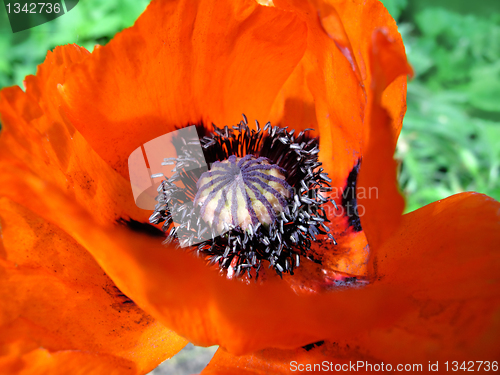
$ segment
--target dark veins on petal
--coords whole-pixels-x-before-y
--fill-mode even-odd
[[[144,327],[154,322],[154,318],[149,315],[136,305],[136,303],[121,291],[116,285],[108,284],[109,285],[103,286],[103,290],[109,295],[110,295],[115,302],[111,304],[112,308],[120,313],[127,314],[130,316],[135,316],[137,320],[133,320],[134,323],[144,326]]]
[[[117,286],[113,285],[114,286],[103,287],[104,290],[111,296],[117,300],[120,304],[129,305],[135,305],[135,304],[132,299],[131,299],[122,292]]]
[[[137,221],[133,219],[127,219],[121,218],[117,220],[117,223],[125,226],[129,229],[137,233],[140,233],[154,237],[165,238],[165,233],[158,228],[148,223],[144,223]]]
[[[308,344],[302,347],[304,349],[307,351],[309,351],[316,347],[320,347],[321,346],[326,342],[322,340],[314,343]]]
[[[360,219],[358,214],[357,195],[356,187],[358,174],[360,169],[361,159],[359,159],[357,164],[353,168],[349,174],[347,180],[345,188],[342,194],[342,205],[344,208],[348,221],[349,225],[353,228],[354,231],[358,232],[362,231]]]

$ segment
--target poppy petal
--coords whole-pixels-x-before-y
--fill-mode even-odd
[[[404,216],[401,228],[377,253],[377,266],[381,276],[380,282],[398,285],[408,293],[408,298],[414,299],[416,308],[389,329],[379,329],[349,338],[342,343],[319,342],[292,350],[267,349],[243,356],[234,356],[220,348],[202,374],[229,374],[237,371],[246,374],[289,373],[293,371],[351,371],[365,372],[382,363],[388,371],[394,370],[402,363],[420,366],[420,371],[436,360],[469,360],[492,361],[499,357],[498,344],[500,337],[500,295],[498,270],[500,266],[500,203],[486,196],[475,193],[464,193],[434,203]]]
[[[133,27],[118,34],[109,44],[94,51],[92,55],[78,66],[74,66],[60,90],[65,102],[66,115],[101,157],[124,177],[128,177],[127,160],[130,153],[142,144],[175,129],[202,121],[208,126],[212,123],[220,126],[237,124],[243,112],[251,119],[267,122],[270,109],[276,95],[303,55],[306,45],[306,25],[293,15],[275,8],[262,6],[251,0],[235,2],[228,0],[173,1],[153,1]]]
[[[96,368],[107,368],[106,363],[114,363],[125,371],[133,373],[149,370],[181,348],[187,342],[165,328],[122,295],[89,254],[77,243],[57,227],[23,208],[27,202],[38,205],[28,190],[16,190],[16,186],[6,184],[1,188],[24,195],[17,206],[3,197],[2,215],[2,266],[6,273],[2,281],[2,316],[7,316],[8,320],[2,320],[3,352],[12,353],[5,360],[5,365],[25,369],[28,374],[37,363],[33,362],[35,357],[41,361],[39,365],[65,368],[63,362],[86,361]],[[60,113],[57,95],[53,95],[58,83],[63,81],[68,67],[86,58],[89,54],[82,48],[73,45],[58,48],[48,54],[46,61],[38,68],[38,75],[26,77],[26,93],[17,87],[5,89],[0,93],[0,107],[3,127],[0,137],[0,165],[15,169],[20,180],[34,173],[42,177],[38,182],[43,185],[48,183],[66,193],[72,204],[76,202],[88,212],[92,212],[96,223],[112,225],[121,217],[143,220],[148,213],[138,209],[131,195],[130,184],[99,158],[84,139]],[[157,336],[166,340],[159,343],[156,349],[146,344]],[[131,308],[129,317],[125,308],[121,313],[114,309],[121,303]],[[120,345],[117,339],[119,335],[124,338]],[[88,314],[85,318],[80,317],[82,311]],[[78,333],[85,328],[87,333]],[[78,350],[87,352],[78,355]]]
[[[271,346],[292,348],[329,337],[346,337],[374,327],[387,325],[405,311],[400,302],[392,298],[395,292],[384,287],[375,289],[371,286],[357,290],[344,289],[323,295],[298,296],[284,283],[272,280],[264,285],[244,285],[235,281],[224,280],[207,268],[202,261],[182,252],[164,248],[157,239],[135,234],[122,228],[110,227],[109,220],[104,221],[92,216],[102,214],[79,206],[80,201],[66,195],[67,185],[49,181],[35,168],[28,168],[28,158],[22,159],[22,164],[14,161],[16,153],[12,146],[9,164],[0,165],[3,193],[63,229],[91,253],[117,285],[140,306],[185,337],[198,344],[206,345],[219,344],[234,353],[245,353]],[[74,87],[89,58],[87,55],[79,64],[72,64],[61,89],[64,99],[71,103],[71,76],[76,77]],[[349,64],[342,55],[337,54],[341,71],[346,73],[351,87],[341,92],[346,97],[349,92],[360,92]],[[331,40],[316,22],[309,21],[318,35],[312,38],[318,45],[337,51]],[[111,181],[121,189],[121,180],[99,163],[100,158],[94,157],[100,181]],[[327,100],[319,98],[325,91],[324,76],[315,76],[308,87],[319,87],[315,92],[321,105],[328,106]],[[353,139],[361,142],[360,127],[353,126],[355,136],[344,126],[346,145]],[[319,71],[333,61],[326,56],[321,65],[313,65]],[[353,162],[352,154],[344,150],[348,156],[339,156],[341,164],[343,159]],[[338,115],[352,117],[350,113],[338,107]],[[354,95],[348,102],[354,106],[358,97]],[[117,195],[129,204],[130,196]],[[115,215],[116,207],[111,206],[108,215]],[[112,196],[115,186],[111,185],[107,195]],[[357,108],[360,122],[363,113]],[[325,119],[327,112],[326,106],[322,111]],[[14,96],[22,97],[21,93],[12,92]],[[10,117],[15,117],[16,110],[12,110]],[[81,134],[74,129],[74,134],[81,138]],[[67,109],[70,117],[71,104]],[[336,86],[342,87],[340,79]],[[81,80],[82,88],[86,81]],[[87,123],[97,124],[94,120]]]
[[[36,374],[51,375],[64,374],[85,375],[89,374],[124,375],[143,373],[138,371],[131,362],[123,359],[107,355],[98,355],[87,352],[74,350],[60,351],[52,352],[43,348],[37,348],[13,360],[9,357],[5,358],[0,358],[0,368],[3,374],[38,375]],[[17,350],[12,348],[8,348],[8,350]]]
[[[394,21],[379,1],[358,2],[334,1],[322,5],[319,9],[322,24],[329,35],[352,63],[354,69],[358,71],[367,96],[367,103],[364,114],[364,122],[361,169],[357,180],[357,210],[361,220],[361,225],[373,250],[397,228],[404,206],[404,202],[397,188],[396,164],[393,158],[397,137],[402,125],[402,121],[406,108],[405,98],[406,94],[406,75],[413,73],[407,62],[403,43]]]
[[[295,14],[306,23],[308,28],[307,49],[300,64],[284,86],[274,105],[274,110],[280,107],[284,110],[290,109],[303,115],[294,120],[285,114],[286,125],[298,129],[302,129],[308,124],[314,125],[320,136],[320,160],[332,180],[332,186],[343,187],[347,176],[356,163],[361,151],[364,105],[366,101],[365,94],[357,76],[350,63],[325,31],[319,21],[317,10],[311,2],[282,0],[274,2],[275,6]],[[314,105],[316,120],[312,119],[311,105]],[[307,89],[300,87],[303,80],[307,83]],[[297,76],[301,74],[305,76],[302,80]],[[306,124],[299,123],[306,120]]]
[[[321,159],[333,180],[333,186],[344,187],[346,177],[359,160],[361,149],[363,122],[368,122],[369,116],[365,108],[371,95],[373,74],[370,70],[370,51],[373,31],[383,27],[389,38],[393,40],[398,54],[404,54],[404,46],[395,22],[380,1],[310,1],[276,0],[275,6],[294,12],[307,22],[309,31],[307,50],[299,65],[283,87],[273,107],[273,118],[283,110],[283,123],[293,128],[302,129],[308,127],[319,129],[323,140]],[[399,77],[384,90],[383,103],[392,119],[393,140],[397,139],[405,110],[406,77]]]
[[[61,184],[62,178],[49,182],[43,173],[46,169],[30,168],[27,156],[32,146],[28,143],[21,158],[12,146],[5,153],[0,168],[0,192],[60,228],[91,253],[120,289],[133,298],[136,303],[184,336],[199,344],[208,345],[217,343],[231,352],[240,354],[267,347],[292,348],[327,337],[338,339],[361,336],[363,332],[385,332],[386,327],[405,314],[413,303],[407,296],[407,290],[396,283],[375,283],[362,289],[345,289],[314,296],[297,296],[282,283],[271,279],[266,285],[248,285],[221,278],[206,267],[201,260],[183,252],[161,246],[157,238],[133,233],[125,228],[109,225],[118,208],[111,204],[105,220],[75,199],[68,191],[73,185]],[[368,113],[375,119],[370,123],[370,147],[374,144],[374,129],[383,128],[380,147],[394,146],[393,132],[386,113],[380,108],[384,88],[394,77],[386,75],[387,71],[374,69],[379,84],[375,85],[374,106]],[[85,75],[88,56],[79,65],[70,67],[72,76],[60,87],[70,119],[72,107],[76,102],[77,83],[85,84]],[[80,118],[75,114],[79,129],[88,133],[100,155],[123,175],[124,151],[115,144],[104,153],[105,143],[96,141],[98,134],[84,129],[83,114]],[[99,157],[93,157],[99,176],[109,188],[105,196],[109,197],[122,188],[120,175],[103,173],[108,172]],[[387,62],[393,46],[388,38],[375,36],[376,62]],[[343,135],[347,151],[358,149],[361,116],[359,121],[355,119],[352,134],[348,130]],[[326,118],[328,102],[319,98],[325,86],[318,78],[313,76],[310,87],[320,87],[317,91],[310,90],[312,96],[318,95],[317,111]],[[375,166],[388,167],[393,155],[388,153],[380,159],[373,157]],[[35,119],[41,114],[22,108],[12,110],[12,118],[18,112]],[[18,103],[17,99],[10,102],[8,96],[21,97],[20,92],[6,91],[6,103]],[[362,187],[378,180],[376,173],[372,172]],[[207,99],[201,102],[209,108],[212,104],[220,112],[219,105]],[[339,158],[342,165],[354,160],[351,155]],[[393,190],[389,190],[382,203],[390,203]],[[18,143],[22,143],[11,125],[11,135]],[[337,118],[349,115],[347,111],[339,110]],[[29,140],[40,135],[26,131]],[[103,57],[103,62],[107,67],[112,60]],[[393,179],[391,174],[385,181],[391,186]],[[390,216],[401,209],[397,203]],[[87,69],[96,75],[98,66]],[[366,155],[375,155],[375,146]],[[395,220],[390,226],[391,231],[397,227]],[[374,210],[372,221],[380,211]],[[358,108],[355,116],[363,114]],[[380,238],[388,238],[389,231]],[[113,151],[121,151],[117,157]],[[73,133],[82,138],[77,130]],[[326,41],[317,37],[325,45]],[[130,197],[124,199],[129,204]]]
[[[376,74],[370,68],[372,41],[373,32],[378,29],[383,28],[388,38],[393,41],[393,48],[400,54],[404,55],[405,50],[404,45],[395,21],[381,2],[372,0],[366,1],[331,0],[329,1],[316,1],[315,3],[320,15],[322,25],[330,37],[335,40],[338,47],[350,62],[358,73],[369,98],[371,89]],[[391,124],[394,138],[396,140],[401,129],[403,116],[406,109],[405,101],[406,93],[406,77],[402,76],[384,89],[383,103],[392,120]]]
[[[395,22],[381,3],[377,1],[309,1],[277,0],[274,5],[296,13],[307,22],[309,30],[307,50],[301,62],[282,89],[273,108],[277,111],[287,109],[296,116],[297,124],[285,113],[283,117],[287,124],[299,128],[316,125],[320,132],[320,160],[332,181],[333,191],[332,196],[340,207],[331,215],[334,219],[329,226],[342,243],[334,254],[329,252],[324,255],[325,263],[339,271],[355,275],[364,275],[369,252],[365,235],[369,236],[370,249],[374,249],[397,228],[403,210],[404,202],[397,189],[396,166],[393,155],[406,107],[406,75],[412,72],[406,61],[404,46]],[[357,201],[345,203],[343,198],[352,193],[348,190],[353,188],[357,195]],[[363,166],[356,181],[359,160]],[[358,224],[353,228],[351,217]],[[299,74],[303,74],[306,78],[300,79]],[[354,173],[354,180],[349,180]]]
[[[269,121],[273,124],[299,131],[307,129],[313,129],[318,130],[318,125],[314,98],[308,86],[306,77],[308,72],[307,63],[307,59],[305,56],[296,67],[281,88],[274,102],[269,117]],[[318,133],[312,133],[317,137]]]
[[[75,44],[57,48],[53,52],[49,52],[44,63],[39,66],[37,76],[26,76],[26,93],[16,86],[4,89],[0,92],[0,109],[3,128],[0,137],[1,162],[12,160],[22,164],[21,168],[33,171],[55,184],[81,205],[94,214],[94,219],[101,223],[113,224],[120,218],[132,218],[139,221],[147,220],[150,213],[140,209],[135,205],[129,181],[116,173],[92,150],[88,143],[59,110],[61,102],[57,94],[57,85],[64,81],[68,68],[89,56],[88,52]]]
[[[26,205],[37,214],[56,224],[90,252],[120,289],[142,308],[184,337],[198,345],[207,345],[219,344],[234,353],[242,354],[267,347],[293,348],[328,337],[346,337],[374,327],[388,325],[405,311],[391,286],[378,288],[344,289],[320,295],[298,295],[279,279],[271,279],[263,284],[247,285],[238,281],[222,278],[193,255],[174,248],[165,248],[156,237],[132,232],[120,226],[111,227],[98,225],[86,210],[80,207],[55,186],[29,172],[20,170],[14,165],[0,164],[0,193]]]
[[[500,229],[500,203],[489,197],[476,193],[462,193],[431,204],[403,216],[402,225],[394,235],[376,251],[374,265],[382,283],[397,285],[406,291],[415,304],[415,308],[411,314],[406,315],[389,331],[375,331],[366,337],[365,345],[371,348],[371,353],[377,357],[385,353],[392,358],[428,358],[475,360],[492,360],[499,357],[500,327]],[[405,350],[409,345],[413,348],[411,352]],[[394,345],[395,341],[402,345]]]
[[[404,200],[398,189],[396,163],[393,157],[396,141],[388,112],[382,105],[382,97],[386,88],[399,76],[410,74],[411,70],[407,62],[405,53],[399,46],[398,40],[393,40],[385,29],[377,29],[372,36],[372,45],[370,51],[370,68],[373,77],[369,105],[367,110],[368,118],[363,143],[363,158],[357,184],[358,192],[365,192],[364,196],[358,193],[358,205],[363,208],[364,215],[360,215],[361,222],[371,248],[376,251],[377,247],[393,233],[399,225],[404,207]],[[369,193],[375,188],[375,194]]]
[[[142,310],[119,290],[85,249],[61,229],[8,199],[0,198],[0,298],[2,302],[0,306],[0,351],[0,373],[27,373],[73,374],[76,367],[82,373],[108,374],[113,373],[135,374],[144,373],[151,370],[164,360],[178,352],[187,342],[168,329]]]
[[[303,373],[344,372],[354,371],[358,373],[367,373],[366,363],[371,364],[373,370],[373,365],[380,362],[376,359],[363,354],[363,349],[355,346],[321,341],[291,350],[267,349],[242,356],[235,356],[219,348],[211,361],[200,375],[221,375],[239,373],[246,375],[281,374],[288,374],[295,372]]]

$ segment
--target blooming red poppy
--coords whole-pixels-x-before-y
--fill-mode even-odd
[[[235,1],[208,0],[171,2],[155,0],[134,26],[117,35],[109,44],[90,53],[75,45],[59,47],[49,54],[35,76],[27,76],[25,93],[16,86],[0,92],[0,109],[3,128],[0,138],[1,298],[0,370],[7,373],[144,373],[177,352],[188,340],[199,345],[221,345],[205,373],[253,373],[290,372],[291,362],[347,364],[350,360],[390,364],[454,360],[496,361],[500,332],[499,235],[500,204],[489,197],[473,193],[460,194],[402,216],[403,200],[397,189],[393,154],[405,109],[406,75],[410,73],[396,25],[378,1],[275,1],[267,7],[250,0]],[[313,127],[319,136],[319,158],[335,189],[356,188],[358,205],[366,210],[358,215],[332,215],[329,225],[339,245],[320,240],[322,264],[304,260],[293,275],[268,276],[264,282],[245,282],[225,278],[190,253],[162,245],[161,240],[146,229],[150,213],[135,206],[126,163],[131,152],[153,138],[190,124],[232,125],[239,122],[242,115],[301,131]],[[339,275],[364,281],[336,287]],[[347,205],[343,198],[333,196],[341,209]],[[363,194],[375,187],[377,195]]]

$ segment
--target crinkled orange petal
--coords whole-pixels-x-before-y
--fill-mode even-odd
[[[187,342],[162,325],[123,294],[82,246],[57,226],[47,221],[20,205],[6,198],[0,198],[0,301],[0,374],[72,374],[76,373],[109,374],[141,374],[151,370],[164,360],[178,352]]]
[[[294,110],[302,115],[294,119],[285,113],[283,118],[288,121],[282,125],[300,129],[313,125],[320,137],[321,160],[332,181],[332,185],[338,187],[344,187],[347,176],[351,170],[355,166],[360,155],[361,149],[364,108],[366,98],[358,78],[352,68],[351,64],[337,47],[334,40],[325,32],[319,20],[317,10],[312,3],[305,1],[280,0],[274,2],[275,6],[297,15],[301,19],[307,23],[308,31],[306,52],[299,65],[282,89],[273,107],[275,117],[280,108],[284,110]],[[314,105],[315,119],[310,107]],[[300,86],[306,84],[306,89]],[[301,80],[300,74],[304,76]]]
[[[55,223],[89,251],[121,290],[142,308],[149,312],[167,326],[196,344],[205,345],[219,344],[232,352],[241,354],[271,346],[285,348],[292,348],[329,337],[346,337],[377,327],[388,325],[404,312],[404,307],[398,300],[392,286],[377,288],[370,286],[359,290],[343,289],[322,295],[298,296],[281,280],[272,279],[263,285],[245,284],[235,280],[227,280],[206,266],[202,260],[184,251],[164,247],[158,237],[136,234],[119,226],[115,227],[102,226],[95,221],[90,214],[54,186],[30,172],[20,172],[16,165],[0,164],[0,193],[28,206],[39,215]],[[32,200],[27,202],[28,193]]]
[[[95,220],[101,223],[114,224],[119,218],[133,218],[137,220],[146,220],[150,213],[140,209],[135,205],[129,181],[121,176],[102,160],[61,112],[61,103],[57,93],[57,85],[64,81],[69,68],[88,57],[88,51],[72,44],[64,47],[57,47],[53,52],[49,52],[44,63],[39,66],[37,76],[28,76],[25,81],[26,93],[18,87],[4,88],[0,94],[0,105],[2,128],[0,135],[0,150],[3,162],[13,159],[23,163],[23,168],[35,172],[54,184],[94,215]]]
[[[359,157],[362,157],[361,168],[357,183],[358,210],[362,226],[367,236],[372,250],[396,229],[403,210],[404,202],[397,189],[396,166],[393,157],[397,137],[402,125],[402,121],[406,108],[405,98],[406,94],[406,76],[412,72],[407,62],[403,43],[394,21],[379,1],[333,1],[315,3],[321,24],[326,32],[350,63],[363,89],[365,101],[359,100],[364,109],[363,116],[362,145]]]
[[[307,52],[295,69],[281,88],[280,91],[276,97],[269,115],[269,121],[273,124],[277,125],[298,131],[308,129],[306,128],[318,130],[318,121],[316,117],[316,111],[314,98],[307,84],[307,76],[308,72],[307,63]],[[311,135],[318,136],[316,131]]]
[[[18,158],[14,147],[10,147],[9,152],[5,152],[5,161],[9,157],[13,160],[8,164],[1,165],[3,185],[9,187],[4,193],[62,228],[90,252],[121,289],[142,307],[180,334],[196,343],[205,345],[218,344],[235,353],[244,353],[270,346],[292,348],[329,337],[346,337],[374,327],[389,325],[405,308],[396,300],[392,299],[394,292],[383,287],[375,289],[371,286],[361,290],[342,290],[320,296],[297,296],[285,284],[273,281],[264,286],[254,285],[247,286],[233,281],[223,280],[191,255],[161,247],[158,239],[135,235],[128,230],[109,227],[110,221],[117,218],[116,211],[134,218],[132,210],[119,212],[120,207],[98,205],[99,211],[110,217],[105,220],[96,219],[89,209],[72,200],[73,183],[64,185],[63,176],[52,183],[44,182],[46,169],[29,168],[28,157]],[[310,54],[309,61],[315,74],[306,74],[309,87],[318,103],[316,109],[323,117],[322,141],[327,151],[332,149],[327,142],[332,132],[338,132],[338,137],[343,139],[345,148],[335,149],[339,156],[339,170],[346,172],[355,160],[353,151],[361,144],[362,135],[360,126],[355,126],[349,121],[352,117],[349,107],[357,114],[355,124],[361,124],[363,111],[357,97],[362,91],[349,63],[320,25],[304,12],[296,16],[309,26],[310,43],[317,48],[331,49],[335,56],[335,65],[329,53],[319,51],[321,64],[315,64]],[[91,134],[85,126],[102,124],[92,117],[92,108],[86,108],[87,122],[77,115],[77,88],[85,89],[87,81],[81,77],[93,78],[100,77],[96,66],[90,63],[98,55],[103,71],[113,61],[105,46],[91,57],[87,55],[80,61],[69,66],[69,72],[46,90],[51,94],[57,86],[62,97],[58,97],[56,103],[62,99],[70,121],[61,114],[61,120],[73,133],[73,139],[81,140],[82,136],[77,129],[88,135],[92,146],[96,148],[102,157],[120,171],[124,156],[113,153],[115,146],[106,148],[107,156],[103,153],[106,140],[100,146],[95,139],[108,139],[95,132]],[[121,200],[126,208],[132,200],[129,194],[123,194],[123,185],[119,175],[105,165],[93,151],[89,149],[95,169],[107,188],[105,197]],[[13,94],[14,100],[7,100],[6,116],[16,117],[15,103],[24,99],[20,92],[7,91],[5,95]],[[119,101],[126,96],[126,91],[120,89],[114,93],[122,111],[138,107]],[[290,17],[299,25],[303,24],[291,13],[276,9],[272,11],[290,23]],[[95,87],[105,93],[113,88],[102,76],[101,87]],[[139,134],[125,136],[124,130],[112,128],[119,132],[121,138],[138,140]],[[343,121],[323,122],[331,108],[334,119]],[[113,118],[121,118],[114,108],[110,102]],[[128,44],[125,32],[118,40]],[[389,311],[393,304],[398,306],[395,314]],[[340,90],[337,97],[329,83]],[[92,201],[92,197],[82,195],[84,202]],[[28,192],[37,202],[27,200]],[[256,14],[266,14],[260,7]],[[98,109],[103,98],[95,102]],[[330,74],[339,79],[330,80]],[[330,108],[333,99],[337,104]],[[139,125],[133,129],[145,129]],[[132,28],[130,38],[134,40]],[[115,184],[108,186],[106,181]]]
[[[144,370],[139,372],[129,361],[108,355],[97,355],[89,352],[72,350],[67,350],[52,352],[43,348],[37,348],[17,359],[17,360],[2,367],[3,358],[0,358],[0,368],[3,374],[36,375],[56,375],[63,374],[80,375],[97,374],[116,375],[143,374]]]
[[[370,353],[376,357],[386,356],[390,358],[432,358],[450,360],[492,360],[500,358],[500,237],[500,203],[489,197],[476,193],[462,193],[431,204],[411,213],[404,215],[401,228],[377,250],[374,265],[380,278],[380,283],[395,285],[406,291],[415,304],[415,308],[410,314],[406,314],[391,330],[375,330],[365,337],[364,346],[371,348]]]
[[[271,280],[265,285],[245,285],[239,282],[223,279],[205,266],[202,261],[184,252],[163,247],[158,238],[133,233],[123,227],[110,225],[118,208],[110,203],[106,218],[95,217],[88,207],[80,205],[71,191],[75,184],[63,185],[63,178],[48,182],[43,169],[30,168],[26,157],[17,156],[14,147],[9,146],[3,154],[0,170],[0,193],[25,206],[69,235],[91,254],[124,293],[132,297],[138,305],[193,342],[204,345],[219,344],[231,352],[241,354],[271,346],[290,349],[326,338],[344,341],[352,337],[365,340],[367,331],[382,335],[398,319],[402,321],[411,315],[409,308],[414,305],[414,296],[408,297],[407,289],[397,283],[376,281],[362,289],[342,289],[320,295],[298,296],[278,280]],[[117,126],[111,128],[122,132],[107,150],[97,133],[85,129],[82,111],[71,113],[76,108],[78,83],[85,87],[84,77],[100,77],[107,92],[115,93],[119,102],[126,93],[121,90],[112,91],[111,84],[97,73],[98,65],[87,64],[88,56],[78,64],[70,67],[71,75],[58,87],[69,117],[82,132],[86,132],[99,155],[122,174],[126,147],[118,149],[116,141],[123,138],[125,133]],[[105,165],[95,153],[92,159],[107,191],[106,198],[113,202],[112,197],[123,199],[125,207],[130,204],[131,197],[112,194],[123,190],[121,176]],[[324,76],[308,76],[310,92],[317,102],[316,109],[323,122],[329,112],[333,91],[321,99],[326,90]],[[370,134],[358,126],[337,131],[346,152],[360,149],[364,135]],[[382,145],[393,144],[386,141],[394,131],[381,109],[367,111],[375,120],[369,124],[379,124],[387,137],[382,137]],[[376,62],[385,61],[386,51],[391,51],[391,41],[387,39],[375,39],[375,47],[383,47],[384,51],[377,50]],[[298,15],[297,25],[302,19],[313,30],[321,30],[307,15],[307,11]],[[133,107],[132,103],[125,101],[112,112],[114,118],[121,119],[119,109],[126,111]],[[328,46],[330,42],[319,34],[310,39],[319,46]],[[363,92],[357,89],[355,72],[346,79],[353,92]],[[355,124],[359,125],[367,114],[362,110],[354,110]],[[347,164],[355,153],[351,152],[350,156],[340,156],[340,167],[348,171]],[[334,118],[339,119],[349,114],[348,109],[334,108]],[[382,159],[372,158],[375,164],[387,166],[388,157],[385,153]],[[195,98],[205,105],[221,106],[208,98]],[[342,70],[347,72],[345,55],[336,59]],[[385,87],[392,79],[377,81],[376,90]],[[99,52],[94,56],[101,56],[105,68],[112,60]],[[383,88],[373,101],[380,107]],[[10,135],[18,142],[22,139],[12,129]],[[368,175],[368,186],[377,176],[372,173]],[[35,123],[40,113],[29,113],[25,116],[32,116]],[[351,102],[339,100],[340,105],[356,106]],[[321,141],[326,142],[335,130],[330,131]],[[374,70],[379,78],[388,78],[384,74]],[[61,116],[64,124],[72,129],[65,117]],[[7,91],[15,96],[22,96],[19,92]],[[120,213],[134,215],[131,209]],[[82,138],[80,132],[73,129],[76,136]],[[142,38],[136,38],[137,45],[141,45]],[[189,11],[191,6],[186,4],[183,10]],[[346,97],[349,88],[340,93]],[[358,96],[354,95],[352,102],[357,103]],[[264,113],[271,108],[271,99]],[[31,147],[28,141],[26,156]],[[122,33],[123,44],[128,43]],[[329,127],[337,124],[325,122]],[[129,31],[132,40],[135,34]],[[112,151],[121,151],[120,156]],[[326,126],[320,125],[321,132]],[[207,116],[219,116],[215,113]]]
[[[120,33],[107,45],[94,51],[92,55],[78,66],[73,66],[66,81],[59,89],[65,101],[66,114],[100,156],[123,176],[128,176],[127,159],[131,152],[142,144],[174,129],[203,121],[208,128],[213,123],[220,126],[239,123],[244,112],[250,120],[268,121],[270,108],[280,88],[300,60],[305,50],[307,30],[305,24],[294,15],[272,7],[264,7],[251,0],[236,1],[226,0],[204,0],[162,1],[158,0],[152,2],[133,27]]]
[[[2,280],[2,305],[1,309],[2,353],[7,353],[1,365],[32,373],[42,371],[43,366],[61,367],[61,373],[66,373],[63,362],[82,361],[88,356],[88,363],[105,373],[109,363],[113,363],[125,372],[134,373],[147,371],[182,348],[186,341],[168,330],[123,296],[89,254],[56,224],[47,222],[25,208],[27,202],[36,206],[37,202],[28,189],[16,192],[16,187],[7,183],[2,186],[6,191],[22,193],[24,198],[18,201],[18,206],[2,197],[1,227],[3,243],[1,252]],[[57,84],[64,81],[67,68],[89,56],[86,51],[76,46],[66,46],[49,53],[45,62],[39,68],[37,76],[29,76],[26,80],[26,93],[17,87],[5,89],[0,93],[0,108],[3,128],[0,134],[0,164],[14,167],[20,180],[34,172],[43,178],[38,183],[42,185],[47,183],[65,193],[71,202],[76,202],[86,212],[92,212],[95,223],[111,226],[120,218],[141,220],[149,214],[135,207],[130,189],[130,183],[109,167],[89,146],[78,131],[61,115],[56,90]],[[47,361],[35,366],[34,357]],[[124,304],[126,308],[119,310],[120,304]],[[78,354],[79,350],[88,354]]]
[[[399,39],[393,40],[384,28],[373,31],[370,53],[370,70],[372,74],[371,93],[367,111],[368,115],[363,143],[363,158],[357,184],[357,196],[361,223],[366,234],[372,250],[375,251],[399,226],[404,206],[404,200],[398,189],[396,163],[393,157],[396,142],[388,111],[382,105],[382,96],[385,90],[398,76],[410,74],[411,70],[407,62],[405,52],[400,48]]]
[[[381,2],[373,0],[369,1],[328,0],[330,1],[314,1],[318,9],[322,24],[329,36],[335,40],[337,45],[352,62],[353,67],[359,75],[368,98],[372,95],[370,91],[376,74],[370,69],[372,37],[374,30],[382,28],[393,42],[393,47],[400,54],[404,54],[405,49],[395,21]],[[392,120],[391,125],[394,139],[397,139],[402,126],[402,121],[406,106],[405,102],[406,92],[406,76],[401,76],[384,90],[383,103]],[[370,118],[365,116],[366,121]]]
[[[445,361],[493,361],[499,359],[500,325],[500,218],[500,203],[486,196],[475,193],[464,193],[434,203],[404,216],[402,226],[377,252],[376,263],[380,278],[376,283],[396,285],[407,293],[406,298],[413,301],[414,307],[391,327],[368,331],[333,344],[329,342],[309,345],[308,349],[283,350],[269,349],[238,357],[220,349],[202,374],[232,374],[237,368],[239,373],[252,374],[273,374],[288,373],[302,364],[302,371],[307,371],[307,364],[323,365],[326,360],[329,371],[331,365],[364,362],[364,368],[355,368],[359,373],[366,369],[366,361],[372,365],[383,363],[396,369],[398,364],[421,364],[426,371],[429,361],[433,364],[440,359],[441,371]]]
[[[234,374],[253,375],[274,375],[296,373],[339,373],[346,372],[367,373],[365,366],[365,361],[373,365],[380,362],[375,359],[364,355],[360,348],[342,344],[329,342],[319,342],[307,346],[291,350],[267,349],[242,356],[235,356],[221,349],[217,351],[211,361],[200,375],[230,375]]]
[[[362,180],[357,186],[359,215],[364,216],[368,208],[372,211],[363,219],[371,221],[367,225],[373,239],[371,246],[375,248],[378,232],[387,237],[395,228],[402,213],[403,202],[397,191],[393,155],[406,106],[406,74],[411,71],[406,62],[403,42],[394,21],[379,1],[294,1],[282,0],[275,2],[275,6],[294,12],[307,22],[309,31],[307,49],[305,55],[280,92],[273,107],[273,116],[279,119],[281,114],[281,123],[299,129],[312,127],[320,130],[321,161],[332,180],[333,191],[331,195],[340,206],[343,195],[353,194],[346,189],[348,175],[362,157],[365,169],[373,171],[366,183]],[[340,245],[324,255],[323,264],[328,268],[352,275],[365,275],[369,252],[364,232],[357,232],[347,223],[346,212],[353,212],[353,207],[341,207],[337,210],[330,209],[331,227]],[[392,44],[372,46],[373,33],[381,27]],[[372,115],[371,106],[375,99],[388,111],[390,118],[381,118],[377,112]],[[370,228],[371,222],[378,223],[384,223],[384,228]],[[386,77],[388,72],[394,73],[394,77]],[[391,220],[378,220],[384,216]],[[372,127],[375,135],[369,135]],[[370,52],[373,48],[377,49],[376,53]],[[402,69],[396,69],[399,63]],[[376,94],[375,89],[382,91]]]
[[[309,30],[307,50],[303,58],[280,92],[273,107],[273,119],[282,116],[281,122],[285,125],[300,129],[314,127],[319,130],[323,140],[321,158],[334,180],[333,186],[345,187],[345,179],[361,154],[361,143],[366,126],[362,126],[369,118],[366,111],[373,76],[370,70],[370,50],[372,34],[376,29],[383,27],[397,46],[398,53],[404,53],[404,46],[395,22],[380,1],[303,1],[279,0],[274,2],[275,6],[294,12],[307,22]],[[391,115],[394,140],[402,127],[402,118],[405,112],[406,78],[401,76],[385,90],[383,99],[384,105]]]

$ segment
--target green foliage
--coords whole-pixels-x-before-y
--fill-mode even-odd
[[[407,198],[407,212],[432,202],[463,191],[477,191],[500,199],[500,13],[462,14],[445,8],[428,6],[408,12],[404,10],[393,13],[399,22],[399,28],[404,40],[409,60],[415,71],[415,77],[408,85],[407,109],[402,132],[399,139],[397,156],[402,162],[400,174],[400,184]]]
[[[149,4],[149,0],[81,0],[72,10],[55,20],[30,29],[13,34],[9,25],[7,15],[4,6],[0,7],[0,87],[15,85],[22,85],[25,75],[36,74],[36,66],[42,63],[48,50],[52,50],[55,46],[71,43],[75,43],[88,49],[92,50],[96,44],[104,44],[110,40],[116,32],[132,25],[138,16]]]
[[[394,19],[398,19],[400,16],[403,10],[407,7],[408,4],[408,0],[384,0],[383,3],[384,5],[387,9]]]

